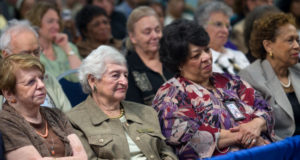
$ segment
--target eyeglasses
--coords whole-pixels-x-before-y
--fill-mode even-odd
[[[36,48],[38,49],[32,50],[27,50],[19,52],[19,54],[30,54],[34,56],[38,56],[37,57],[42,53],[43,49],[40,47]]]
[[[223,22],[219,21],[213,22],[214,21],[210,21],[206,24],[211,24],[216,27],[221,29],[221,28],[225,27],[230,31],[232,28],[230,24]]]

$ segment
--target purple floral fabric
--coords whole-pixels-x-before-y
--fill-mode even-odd
[[[210,79],[216,90],[209,90],[180,76],[174,77],[161,86],[156,95],[153,102],[153,106],[159,113],[159,117],[163,134],[167,139],[167,143],[173,147],[180,159],[190,159],[210,157],[211,156],[221,154],[216,149],[216,140],[219,134],[219,129],[228,129],[237,126],[241,123],[245,123],[250,121],[256,117],[263,117],[267,123],[268,131],[263,137],[270,137],[273,133],[273,118],[271,114],[271,108],[258,92],[253,89],[247,82],[243,81],[237,76],[233,76],[229,74],[224,74],[214,73]],[[233,119],[233,118],[223,104],[228,101],[234,102],[245,117],[245,119],[237,121]],[[237,150],[241,149],[237,146],[232,146],[229,151]]]

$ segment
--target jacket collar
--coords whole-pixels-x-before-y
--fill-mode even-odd
[[[287,97],[282,95],[286,95],[286,94],[281,86],[280,82],[275,73],[268,60],[263,60],[261,64],[264,71],[265,77],[266,75],[266,80],[265,84],[270,90],[274,96],[274,97],[276,100],[276,101],[287,114],[293,119],[294,119],[293,110],[291,105]]]
[[[98,125],[101,123],[110,119],[98,106],[93,99],[92,96],[88,96],[88,97],[85,102],[87,107],[87,111],[90,117],[91,121],[93,125]],[[122,100],[121,105],[124,109],[125,116],[128,121],[133,121],[138,123],[142,123],[143,122],[141,118],[139,117],[137,112],[135,112],[134,107],[130,107],[128,102]]]

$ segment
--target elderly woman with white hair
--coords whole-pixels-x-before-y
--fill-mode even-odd
[[[236,74],[242,69],[248,66],[249,62],[244,53],[240,51],[235,50],[225,47],[225,45],[228,40],[229,33],[231,29],[230,22],[230,18],[232,15],[232,9],[223,2],[215,1],[205,3],[198,7],[195,13],[195,20],[199,25],[203,26],[209,35],[210,41],[209,46],[211,49],[213,61],[213,72]]]
[[[123,101],[125,98],[128,86],[128,79],[127,81],[128,72],[125,59],[123,55],[115,49],[106,45],[102,45],[92,52],[83,62],[79,69],[79,79],[84,92],[90,94],[88,98],[69,112],[68,116],[77,134],[80,138],[88,155],[88,160],[101,159],[177,159],[169,146],[164,142],[165,138],[161,132],[157,114],[155,110],[150,107],[132,102]]]

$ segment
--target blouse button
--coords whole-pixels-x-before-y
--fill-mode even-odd
[[[136,137],[136,140],[139,141],[140,139],[140,137]]]
[[[99,139],[99,142],[102,143],[104,142],[104,139]]]
[[[150,158],[153,159],[154,159],[154,155],[150,155]]]

